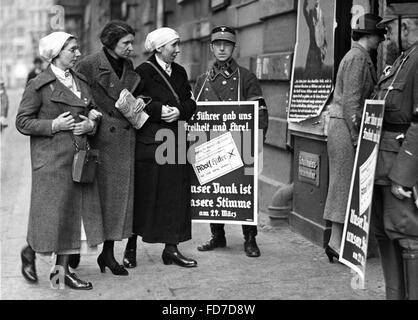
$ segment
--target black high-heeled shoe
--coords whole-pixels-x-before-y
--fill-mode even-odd
[[[100,254],[97,259],[97,262],[100,268],[101,273],[105,273],[105,267],[108,267],[114,275],[127,276],[129,275],[128,271],[121,265],[117,263],[113,266],[112,266],[106,262],[102,255],[103,254]]]
[[[334,256],[338,262],[339,258],[339,254],[333,249],[328,245],[327,245],[325,249],[325,252],[328,258],[330,263],[334,263]]]
[[[177,250],[173,252],[164,249],[162,254],[162,258],[163,262],[165,265],[176,264],[182,267],[195,267],[197,266],[197,262],[195,260],[185,257]]]
[[[36,258],[35,253],[30,246],[28,246],[21,250],[21,262],[22,260],[21,272],[25,279],[30,282],[33,283],[37,283],[38,279],[36,270],[35,261]]]
[[[126,249],[124,253],[123,264],[126,268],[134,268],[137,266],[136,257],[136,249]]]

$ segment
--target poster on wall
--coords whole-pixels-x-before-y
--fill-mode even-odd
[[[288,117],[288,122],[300,122],[318,116],[321,112],[332,92],[333,88],[334,60],[334,44],[335,22],[336,4],[334,0],[298,0],[297,31],[297,35],[292,74],[291,95],[289,100]]]
[[[251,101],[237,102],[198,102],[195,114],[187,125],[188,139],[191,143],[188,153],[189,160],[193,168],[191,175],[191,210],[193,222],[257,225],[258,203],[257,205],[258,182],[258,102]]]
[[[384,106],[384,100],[366,100],[362,120],[358,145],[356,152],[353,172],[348,200],[339,261],[345,264],[358,273],[361,280],[360,286],[364,288],[364,284],[368,242],[369,234],[371,210],[375,172],[383,120]]]

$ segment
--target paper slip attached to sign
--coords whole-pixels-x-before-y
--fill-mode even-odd
[[[234,170],[243,166],[242,160],[234,140],[230,132],[227,132],[195,148],[195,163],[193,167],[200,184],[202,185],[229,173]]]
[[[376,168],[378,150],[377,146],[375,146],[369,158],[360,166],[359,171],[360,188],[359,189],[359,214],[361,217],[372,204],[373,189],[374,179],[374,175]]]

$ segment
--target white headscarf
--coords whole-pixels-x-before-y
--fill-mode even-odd
[[[179,34],[174,30],[170,28],[166,27],[162,27],[155,30],[149,33],[146,38],[145,43],[145,50],[149,52],[151,52],[159,48],[176,39],[180,39]]]
[[[52,60],[59,55],[65,43],[70,37],[74,37],[73,35],[63,32],[54,32],[40,39],[39,44],[39,50],[40,54],[47,62],[51,63]]]

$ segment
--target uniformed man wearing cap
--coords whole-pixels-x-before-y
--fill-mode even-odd
[[[378,240],[385,280],[387,299],[403,299],[418,300],[418,210],[414,202],[413,187],[418,185],[418,3],[398,3],[388,7],[383,19],[377,26],[387,30],[387,39],[398,47],[400,55],[389,70],[383,75],[378,84],[378,99],[385,99],[385,109],[382,134],[376,172],[373,204],[372,227]]]
[[[197,101],[259,101],[259,128],[263,130],[263,136],[265,137],[268,124],[268,116],[266,104],[263,97],[262,91],[256,76],[247,69],[240,66],[237,63],[232,57],[236,42],[236,33],[233,28],[225,26],[219,26],[212,29],[210,49],[216,60],[210,70],[198,78],[194,91],[194,95]],[[198,251],[207,251],[212,250],[218,247],[226,247],[226,242],[224,224],[210,224],[212,235],[211,239],[202,245],[198,247]],[[256,257],[260,256],[260,251],[256,242],[257,226],[242,225],[245,242],[244,247],[247,256],[252,257]]]

